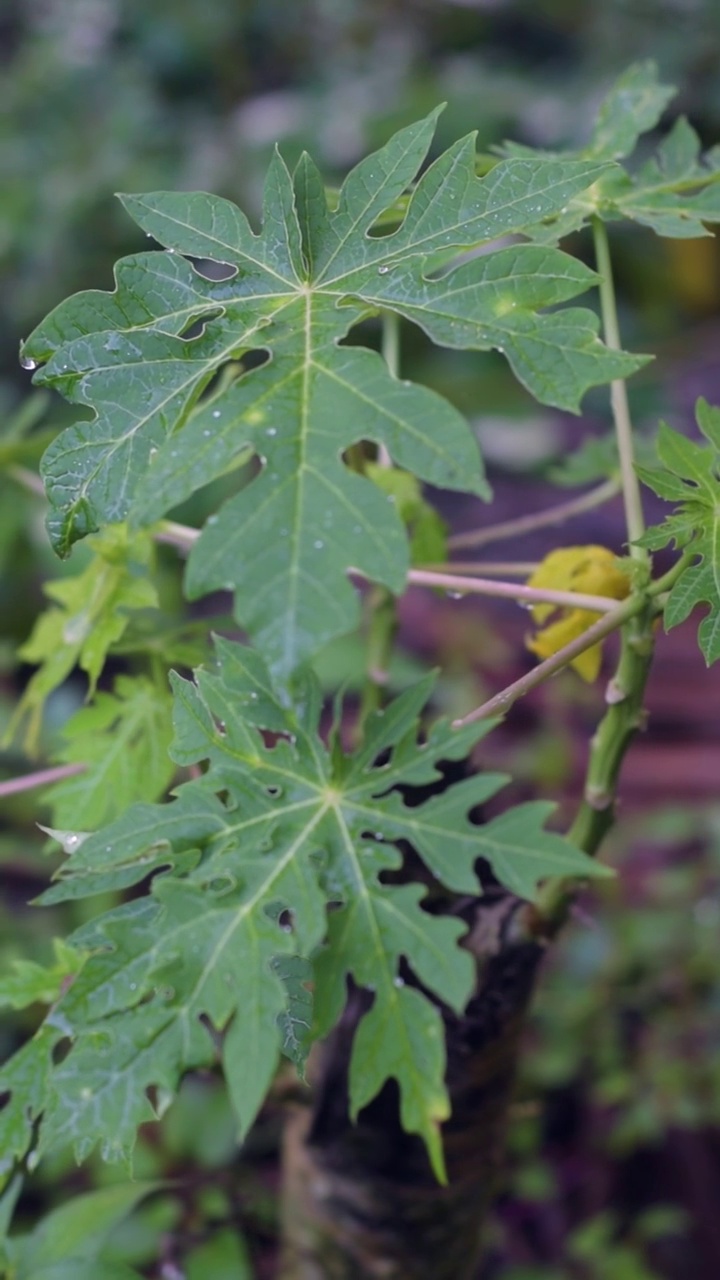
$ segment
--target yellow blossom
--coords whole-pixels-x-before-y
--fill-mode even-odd
[[[557,549],[545,557],[528,581],[528,585],[534,588],[560,590],[601,596],[621,600],[629,594],[631,587],[630,579],[611,550],[601,546],[589,545]],[[584,632],[603,615],[587,609],[540,603],[533,606],[531,611],[536,624],[543,624],[554,614],[554,620],[526,640],[527,647],[542,659],[549,658]],[[570,664],[585,681],[592,682],[598,677],[603,647],[600,642],[575,658]]]

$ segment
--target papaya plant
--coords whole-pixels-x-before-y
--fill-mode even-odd
[[[47,1017],[0,1072],[0,1169],[15,1197],[18,1174],[60,1148],[130,1163],[137,1130],[165,1113],[185,1073],[221,1065],[242,1141],[286,1061],[293,1064],[308,1095],[286,1125],[283,1277],[471,1277],[476,1271],[527,1006],[541,959],[584,880],[613,873],[594,857],[612,821],[622,759],[639,726],[659,619],[669,628],[706,605],[698,640],[708,665],[720,656],[720,410],[698,402],[699,444],[663,425],[654,462],[637,467],[625,380],[649,360],[621,349],[606,225],[627,219],[668,237],[695,237],[720,216],[720,152],[703,156],[689,122],[678,119],[651,160],[633,161],[639,137],[657,126],[671,94],[650,63],[629,68],[603,103],[589,144],[571,153],[541,153],[513,144],[478,158],[472,134],[427,164],[437,112],[400,131],[331,190],[306,154],[291,173],[278,151],[269,163],[259,230],[229,201],[205,194],[160,192],[120,197],[129,215],[157,246],[118,262],[113,292],[85,291],[59,304],[22,345],[21,364],[84,413],[49,444],[40,467],[51,544],[63,559],[84,539],[90,552],[80,572],[46,586],[51,602],[20,653],[36,666],[11,728],[34,742],[46,698],[78,664],[89,679],[88,703],[69,720],[55,766],[5,785],[5,790],[51,784],[52,836],[68,855],[40,902],[101,898],[102,906],[58,946],[52,969],[24,961],[0,983],[0,999],[14,1006],[47,1003]],[[492,500],[477,442],[460,411],[436,392],[402,378],[398,333],[409,323],[441,347],[500,354],[536,401],[576,413],[588,388],[610,384],[615,440],[595,490],[515,524],[550,526],[622,492],[627,530],[625,547],[576,546],[561,532],[556,550],[524,576],[483,574],[454,553],[508,536],[512,527],[489,524],[450,539],[423,485]],[[387,698],[399,598],[409,586],[509,598],[533,610],[536,665],[461,719],[434,716],[432,674]],[[616,632],[621,655],[598,706],[583,795],[569,831],[548,828],[553,805],[530,800],[477,819],[508,778],[471,769],[449,783],[441,764],[468,762],[475,746],[519,699],[565,666],[596,682],[605,638]],[[235,619],[175,621],[161,609],[155,560],[159,541],[187,557],[183,588],[189,601],[229,592]],[[358,702],[341,690],[328,708],[316,672],[327,644],[358,629],[365,649]],[[177,522],[183,503],[222,480],[224,497],[199,528]],[[645,528],[640,482],[674,505],[663,524]],[[594,269],[558,244],[587,225],[595,248]],[[357,324],[380,316],[382,351],[347,341]],[[141,654],[144,670],[102,678],[107,662]],[[20,1250],[8,1239],[8,1274],[29,1275]],[[650,554],[672,542],[672,567],[656,574]],[[36,489],[38,478],[10,460],[10,479]],[[597,289],[600,309],[563,305]]]

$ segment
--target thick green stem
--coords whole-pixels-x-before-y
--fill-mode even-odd
[[[568,834],[570,840],[592,857],[596,854],[606,833],[614,823],[617,790],[620,772],[625,755],[636,733],[644,728],[645,716],[643,701],[654,649],[654,624],[659,611],[658,598],[671,588],[692,559],[692,554],[686,551],[671,569],[647,587],[644,607],[631,618],[623,628],[619,663],[606,691],[607,709],[591,742],[583,798]],[[548,939],[556,934],[564,922],[573,899],[581,883],[576,880],[558,880],[547,885],[526,916],[529,934]]]
[[[637,732],[644,728],[646,716],[643,703],[654,647],[652,603],[648,601],[646,608],[623,629],[619,663],[606,691],[607,709],[591,742],[583,797],[568,834],[569,839],[590,856],[594,856],[615,819],[616,799],[620,771],[627,751]],[[581,883],[576,880],[558,880],[547,884],[529,912],[528,921],[530,935],[548,939],[556,934],[564,922],[573,899]]]
[[[633,434],[625,380],[620,379],[611,382],[611,401],[618,449],[626,523],[630,555],[642,563],[647,563],[648,556],[645,549],[634,545],[644,532],[645,527],[639,482],[634,467]],[[621,351],[621,346],[614,286],[607,234],[603,221],[595,216],[592,221],[597,267],[600,277],[600,296],[605,344],[612,350]]]

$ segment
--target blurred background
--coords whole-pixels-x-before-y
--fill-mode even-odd
[[[0,9],[0,461],[33,466],[70,411],[31,388],[17,361],[18,343],[55,304],[77,288],[111,288],[114,259],[147,246],[112,194],[161,188],[204,189],[229,196],[255,216],[269,151],[277,140],[290,164],[307,147],[332,183],[391,132],[445,100],[436,149],[474,128],[482,151],[508,137],[543,147],[583,142],[601,97],[628,62],[650,56],[679,91],[660,132],[682,111],[708,146],[720,142],[720,4],[712,0],[187,0],[4,0]],[[650,730],[634,748],[624,774],[621,821],[606,850],[622,874],[582,905],[548,967],[530,1027],[484,1280],[717,1280],[720,1270],[720,683],[704,666],[693,637],[697,620],[662,639],[649,695]],[[281,1107],[271,1103],[239,1159],[222,1089],[211,1074],[186,1080],[177,1106],[139,1142],[137,1176],[179,1178],[180,1193],[157,1195],[131,1216],[112,1247],[148,1277],[226,1280],[273,1274]],[[660,417],[691,433],[696,395],[720,404],[720,268],[715,240],[661,242],[648,231],[619,229],[613,236],[624,345],[659,357],[630,387],[636,421],[650,433]],[[609,428],[606,393],[588,395],[582,419],[537,408],[498,358],[436,351],[415,331],[402,334],[403,371],[450,396],[476,427],[497,495],[493,521],[533,510],[558,498],[548,480],[592,481],[592,461],[567,466],[567,456]],[[411,592],[405,601],[396,684],[429,665],[441,664],[440,707],[465,711],[528,667],[521,611]],[[569,673],[520,704],[478,761],[514,773],[513,796],[575,797],[601,695]],[[42,581],[79,570],[83,548],[61,567],[46,546],[41,502],[5,476],[0,484],[0,731],[31,671],[15,655],[43,604]],[[0,960],[50,957],[50,938],[80,922],[83,904],[68,911],[27,909],[53,868],[35,823],[48,820],[41,796],[32,793],[4,802],[0,825]],[[33,1175],[23,1207],[23,1223],[69,1195],[119,1177],[117,1170],[58,1157]],[[621,506],[614,502],[563,529],[563,541],[623,546]],[[63,724],[84,698],[84,682],[72,678],[50,699],[41,731],[40,760],[50,759]],[[0,1058],[35,1026],[37,1011],[5,1017],[0,1034]],[[165,607],[181,612],[178,561],[169,553],[158,568]],[[440,500],[444,516],[457,529],[489,519],[470,502]],[[0,778],[37,768],[16,738],[0,756]],[[501,546],[498,558],[536,559],[556,534]],[[325,657],[323,675],[329,687],[342,679],[353,656],[342,644]],[[588,256],[581,236],[567,248]]]

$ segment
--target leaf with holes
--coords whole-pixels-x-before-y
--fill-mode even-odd
[[[271,163],[265,188],[262,229],[257,235],[236,205],[209,195],[160,193],[122,197],[129,214],[168,251],[139,254],[117,264],[115,293],[81,293],[58,307],[23,345],[23,358],[45,366],[34,377],[95,414],[63,432],[45,454],[43,473],[52,508],[50,526],[57,550],[65,555],[74,541],[109,521],[151,522],[230,468],[249,445],[260,460],[259,475],[209,520],[188,561],[187,586],[192,597],[223,587],[235,591],[237,618],[284,677],[328,641],[354,627],[359,607],[347,575],[350,568],[396,593],[403,591],[409,561],[407,536],[391,498],[345,465],[342,455],[359,440],[382,444],[397,466],[438,487],[488,496],[476,444],[460,414],[436,393],[395,379],[376,352],[339,343],[357,322],[386,309],[407,317],[438,342],[452,347],[503,351],[519,378],[538,399],[575,411],[587,387],[630,373],[644,361],[603,347],[594,313],[579,309],[545,312],[594,285],[595,273],[557,250],[517,245],[436,271],[459,252],[521,232],[539,218],[550,217],[609,169],[606,160],[509,159],[478,179],[472,135],[440,156],[418,180],[400,226],[392,235],[372,234],[378,218],[411,185],[432,141],[436,112],[400,132],[350,173],[331,212],[319,172],[305,156],[292,177],[278,153]],[[270,358],[217,387],[214,378],[248,352],[265,352]]]
[[[459,945],[463,922],[425,910],[423,885],[387,883],[381,876],[402,866],[401,848],[411,844],[436,880],[452,891],[480,891],[476,862],[483,857],[501,882],[519,893],[532,895],[541,879],[558,874],[604,874],[603,870],[563,838],[542,830],[550,806],[524,804],[480,827],[471,820],[472,811],[505,783],[501,774],[475,776],[420,804],[409,804],[406,789],[438,781],[440,760],[462,759],[488,728],[487,723],[454,730],[442,720],[419,742],[417,719],[432,689],[429,676],[369,720],[364,745],[349,756],[317,735],[322,700],[315,679],[296,681],[294,704],[289,706],[256,651],[218,639],[216,667],[198,671],[194,682],[175,677],[175,761],[185,765],[207,762],[207,770],[180,788],[176,799],[165,805],[135,806],[115,823],[78,843],[46,900],[87,895],[139,882],[157,870],[148,893],[116,908],[73,934],[70,945],[87,957],[75,980],[53,1008],[52,1024],[73,1041],[69,1053],[53,1067],[42,1108],[41,1151],[70,1142],[82,1157],[99,1141],[110,1158],[129,1154],[137,1127],[171,1099],[182,1071],[222,1059],[240,1130],[246,1133],[269,1087],[281,1051],[302,1063],[310,1040],[306,976],[313,976],[316,1036],[343,1007],[347,977],[376,994],[357,1041],[363,1062],[385,1026],[394,1026],[393,1040],[368,1077],[354,1068],[351,1105],[357,1111],[392,1074],[400,1085],[404,1123],[425,1138],[437,1173],[443,1173],[438,1123],[447,1115],[441,1018],[435,1000],[461,1012],[474,986],[474,961]],[[428,996],[405,981],[409,971]]]

